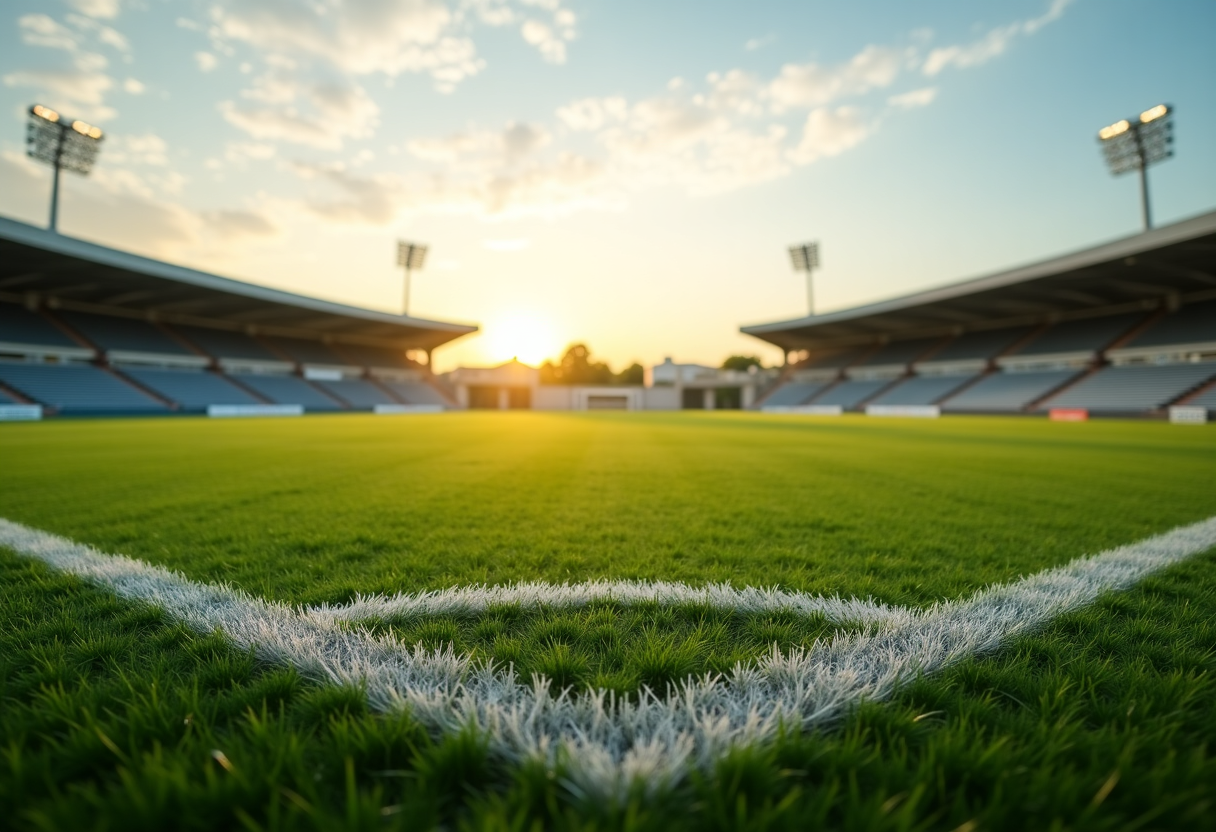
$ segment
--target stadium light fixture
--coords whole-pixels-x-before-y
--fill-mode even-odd
[[[799,245],[791,246],[789,250],[792,266],[796,272],[806,272],[808,309],[808,314],[814,316],[813,288],[813,270],[819,267],[820,263],[819,256],[819,247],[816,241]]]
[[[398,247],[397,264],[405,269],[404,298],[403,314],[408,315],[411,271],[423,269],[428,250],[428,246],[398,240]]]
[[[1170,105],[1160,104],[1141,112],[1137,117],[1124,119],[1102,128],[1098,134],[1107,163],[1113,176],[1139,170],[1141,187],[1143,219],[1146,231],[1152,227],[1147,175],[1147,167],[1173,156],[1173,109]]]
[[[49,223],[50,230],[57,231],[57,219],[60,171],[64,169],[83,175],[88,175],[94,165],[104,133],[100,128],[80,120],[69,119],[51,108],[37,104],[30,107],[27,128],[27,155],[53,167],[53,179]]]

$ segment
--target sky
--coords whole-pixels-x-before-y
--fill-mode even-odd
[[[787,261],[789,244],[819,241],[822,266],[815,276],[816,311],[825,312],[991,273],[1139,231],[1138,180],[1108,174],[1095,137],[1099,128],[1164,101],[1176,107],[1176,157],[1150,170],[1154,220],[1160,225],[1216,208],[1216,6],[1209,0],[819,1],[815,0],[208,0],[8,0],[0,18],[0,215],[40,225],[46,222],[51,172],[24,155],[25,111],[36,102],[103,127],[107,136],[91,176],[64,175],[59,226],[62,233],[248,281],[371,308],[400,312],[404,301],[395,243],[402,238],[431,246],[425,269],[413,275],[408,312],[419,317],[479,324],[483,331],[437,351],[436,369],[558,357],[568,344],[581,341],[615,368],[636,361],[717,363],[740,352],[780,362],[780,351],[738,332],[739,325],[796,318],[807,312],[806,283]]]

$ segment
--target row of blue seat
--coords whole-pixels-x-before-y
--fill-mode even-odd
[[[782,386],[767,397],[763,404],[785,406],[806,404],[839,406],[848,411],[867,405],[939,405],[943,411],[966,412],[1021,412],[1031,406],[1040,411],[1056,408],[1075,408],[1101,412],[1142,412],[1160,409],[1216,379],[1216,362],[1108,366],[1091,373],[1080,369],[939,376],[913,376],[900,379],[849,379],[838,381],[794,381]],[[1205,392],[1200,401],[1216,400],[1216,388]]]
[[[300,404],[309,412],[373,409],[376,405],[399,404],[445,405],[441,396],[425,382],[383,381],[377,383],[364,379],[310,381],[294,375],[223,374],[212,371],[123,365],[113,372],[88,364],[57,364],[0,362],[0,383],[24,397],[62,413],[155,413],[173,410],[202,413],[209,405]]]

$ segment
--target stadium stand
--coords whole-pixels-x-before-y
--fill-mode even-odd
[[[974,379],[975,375],[946,375],[941,376],[920,376],[910,377],[902,381],[872,400],[867,404],[878,405],[920,406],[936,404],[951,393]]]
[[[1062,322],[1050,327],[1010,354],[1018,358],[1035,355],[1078,353],[1095,353],[1105,348],[1145,319],[1145,313],[1131,313]]]
[[[873,345],[863,345],[865,346],[832,351],[813,355],[808,359],[798,365],[798,369],[829,370],[839,370],[857,362],[873,350]]]
[[[0,363],[0,381],[32,400],[63,413],[162,413],[168,410],[165,405],[102,369],[85,364]]]
[[[859,368],[892,365],[901,365],[905,366],[915,361],[923,356],[932,349],[942,343],[942,338],[928,338],[903,341],[891,341],[853,365],[854,368]]]
[[[959,361],[991,360],[1029,333],[1029,328],[1002,329],[977,331],[964,333],[927,358],[928,362],[936,364]]]
[[[837,405],[846,410],[855,409],[868,399],[892,383],[890,379],[881,379],[877,380],[852,380],[842,381],[834,385],[822,393],[813,397],[809,403],[828,406]]]
[[[12,404],[17,403],[17,399],[11,396],[5,391],[2,389],[0,389],[0,404]]]
[[[100,315],[66,310],[57,310],[57,317],[105,352],[117,351],[172,355],[195,355],[190,350],[148,321],[121,317]]]
[[[7,344],[52,347],[81,348],[82,346],[44,317],[17,304],[0,303],[0,341]]]
[[[792,406],[804,404],[813,396],[825,388],[830,383],[825,381],[815,382],[791,381],[775,389],[763,402],[763,406]]]
[[[1216,411],[1216,384],[1215,384],[1192,398],[1182,403],[1186,405],[1198,407],[1204,407],[1211,411]]]
[[[369,368],[408,369],[413,366],[406,358],[404,352],[381,347],[341,343],[334,343],[329,345],[332,351],[336,353],[345,363]]]
[[[266,374],[248,374],[234,373],[230,376],[238,382],[274,404],[285,404],[302,405],[306,411],[321,412],[339,411],[344,409],[342,405],[298,376]]]
[[[274,350],[295,362],[303,364],[316,364],[336,366],[349,366],[350,363],[339,356],[324,343],[318,340],[276,337],[263,337],[263,341]]]
[[[424,382],[411,382],[395,380],[383,379],[379,382],[404,403],[418,405],[438,405],[447,407],[448,403],[437,391]]]
[[[218,359],[235,359],[281,361],[277,356],[253,338],[243,332],[237,331],[204,327],[178,325],[171,328],[206,353]]]
[[[1216,342],[1216,300],[1187,305],[1153,323],[1122,347],[1132,348],[1157,347],[1171,345],[1184,345]]]
[[[369,410],[380,404],[395,404],[399,403],[377,387],[372,383],[363,379],[346,378],[339,380],[316,380],[312,382],[328,393],[344,402],[353,409],[364,410]]]
[[[262,402],[221,375],[203,370],[154,368],[139,366],[121,366],[120,372],[144,387],[177,404],[181,410],[192,412],[203,412],[210,405],[256,405]]]
[[[1127,413],[1156,410],[1175,400],[1216,376],[1216,362],[1178,364],[1110,366],[1082,379],[1076,384],[1040,404],[1037,409],[1074,408],[1092,411],[1123,412]]]
[[[984,377],[970,387],[943,401],[941,405],[943,411],[982,413],[1008,413],[1019,412],[1081,374],[1077,369],[1029,372],[998,372]]]

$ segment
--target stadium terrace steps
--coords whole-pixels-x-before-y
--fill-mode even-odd
[[[165,405],[140,391],[136,387],[100,368],[85,364],[54,364],[4,363],[0,366],[0,381],[30,399],[63,413],[162,413],[168,410]]]
[[[372,410],[376,405],[400,403],[369,381],[362,379],[345,378],[340,380],[317,380],[312,382],[329,394],[341,400],[353,409]]]
[[[975,374],[967,375],[933,376],[917,376],[906,378],[867,403],[874,405],[925,406],[935,404],[958,389],[976,378]]]
[[[379,384],[385,388],[405,404],[422,405],[437,405],[449,408],[450,403],[444,399],[439,392],[424,382],[409,382],[384,379],[380,379]]]
[[[977,412],[1019,412],[1081,374],[1078,370],[1053,370],[1033,372],[997,372],[982,378],[974,384],[942,402],[941,406],[944,411]]]
[[[991,360],[1013,345],[1029,335],[1032,330],[1028,328],[1005,329],[977,331],[964,333],[924,360],[934,363],[958,361]]]
[[[791,406],[804,404],[813,396],[825,388],[830,383],[825,381],[815,382],[805,382],[791,381],[779,387],[762,402],[763,406]]]
[[[253,374],[232,373],[232,378],[242,385],[274,404],[302,405],[306,411],[325,412],[339,411],[345,409],[341,403],[300,377],[289,375]]]
[[[1216,342],[1216,300],[1186,305],[1177,311],[1162,317],[1148,326],[1120,348],[1136,348]]]
[[[1138,312],[1111,316],[1062,322],[1048,328],[1008,355],[1017,358],[1039,355],[1074,353],[1095,353],[1107,347],[1144,320],[1146,314]]]
[[[276,337],[265,336],[260,339],[275,352],[284,356],[290,361],[302,364],[317,364],[337,366],[347,366],[352,363],[333,352],[324,342],[298,338]]]
[[[56,310],[57,317],[104,352],[124,351],[181,356],[195,356],[195,353],[150,322],[142,320],[92,314],[67,310]]]
[[[83,349],[84,345],[74,340],[65,332],[45,317],[16,304],[0,303],[0,342],[29,345],[76,349]]]
[[[279,357],[244,332],[191,326],[175,325],[173,329],[188,341],[209,355],[218,359],[241,359],[253,361],[282,361]]]
[[[848,380],[839,382],[811,399],[808,403],[827,406],[839,406],[846,410],[852,410],[858,408],[869,399],[892,384],[892,379],[878,379],[876,380]]]
[[[917,360],[942,343],[942,337],[889,342],[852,366],[857,367],[872,367],[890,365],[907,365]]]
[[[1093,411],[1131,412],[1156,410],[1172,402],[1216,376],[1216,362],[1182,364],[1110,366],[1096,372],[1039,404],[1036,409],[1075,408]]]
[[[255,405],[264,403],[220,374],[202,370],[149,368],[145,367],[123,366],[118,370],[144,387],[177,404],[182,410],[194,412],[205,411],[209,405]]]
[[[1216,380],[1212,380],[1207,387],[1201,390],[1190,398],[1180,403],[1187,406],[1204,407],[1210,410],[1216,410]]]
[[[340,343],[329,344],[330,349],[341,357],[345,363],[359,366],[392,369],[412,369],[413,365],[406,358],[404,352],[382,347]]]
[[[16,397],[9,395],[4,389],[0,388],[0,404],[14,404],[19,403]]]

